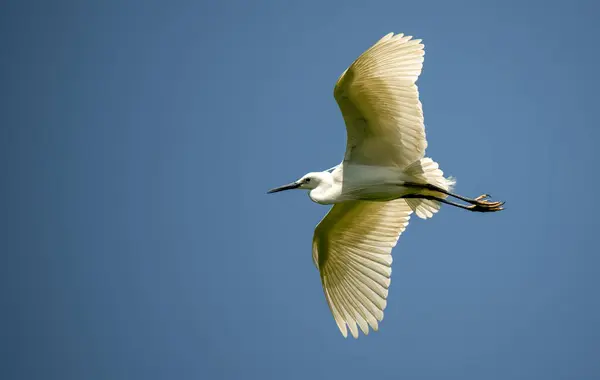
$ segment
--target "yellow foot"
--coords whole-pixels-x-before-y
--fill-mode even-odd
[[[503,206],[505,202],[494,202],[486,200],[489,196],[488,194],[484,194],[474,199],[473,205],[467,207],[472,211],[483,212],[492,212],[499,211],[503,210]]]
[[[490,195],[488,194],[484,194],[482,195],[481,195],[474,199],[476,201],[485,200],[485,199],[490,197]]]

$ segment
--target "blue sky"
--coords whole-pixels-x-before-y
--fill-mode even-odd
[[[598,112],[600,10],[594,2],[347,1],[212,1],[5,2],[0,13],[1,84],[0,165],[3,175],[2,229],[0,375],[4,379],[496,379],[596,379],[600,377],[600,260],[598,246]],[[267,189],[291,181],[309,171],[329,168],[341,160],[345,144],[344,124],[332,94],[336,78],[358,55],[387,32],[402,32],[425,40],[425,65],[419,83],[429,142],[428,154],[458,180],[457,192],[472,196],[487,192],[506,202],[507,210],[497,214],[474,214],[446,207],[428,222],[414,218],[394,251],[393,279],[385,317],[379,332],[356,340],[342,338],[329,312],[311,258],[311,233],[328,208],[313,204],[302,191],[266,196]]]

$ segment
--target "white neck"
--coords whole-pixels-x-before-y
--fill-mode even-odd
[[[321,204],[333,204],[339,196],[341,192],[341,188],[340,184],[336,183],[331,173],[327,172],[321,172],[319,178],[320,176],[320,181],[317,187],[309,191],[309,196],[313,202]]]

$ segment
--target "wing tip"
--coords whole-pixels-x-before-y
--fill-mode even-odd
[[[348,335],[348,332],[345,324],[343,324],[343,327],[339,325],[338,326],[343,337],[347,339]]]

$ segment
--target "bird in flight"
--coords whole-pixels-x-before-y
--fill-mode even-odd
[[[268,194],[291,189],[309,189],[309,197],[316,203],[333,206],[315,229],[312,247],[313,262],[319,271],[326,300],[337,325],[343,336],[347,338],[348,328],[354,338],[358,338],[358,328],[367,336],[370,327],[377,332],[378,322],[382,321],[390,284],[392,258],[391,253],[400,235],[406,228],[412,213],[423,219],[431,218],[440,208],[442,203],[475,212],[493,212],[502,210],[504,202],[490,202],[487,193],[473,199],[453,193],[454,178],[446,178],[436,162],[424,155],[427,146],[422,108],[416,83],[421,72],[424,59],[424,47],[421,40],[399,34],[389,33],[362,54],[341,74],[334,88],[334,96],[345,122],[347,133],[346,153],[340,164],[326,171],[308,173],[292,183],[272,189]],[[451,201],[449,197],[463,202]]]

